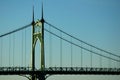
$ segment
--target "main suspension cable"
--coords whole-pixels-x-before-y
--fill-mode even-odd
[[[62,32],[63,33],[79,41],[83,43],[92,47],[96,49],[104,52],[108,54],[110,54],[117,57],[120,57],[120,56],[107,51],[99,48],[88,43],[77,38],[69,34],[58,28],[46,21],[44,22],[49,25],[55,29]]]
[[[4,34],[0,35],[0,37],[3,37],[16,32],[22,30],[31,26],[32,24],[31,23],[27,25],[22,27],[9,32]]]
[[[89,52],[92,52],[93,53],[101,56],[112,60],[115,61],[120,62],[120,60],[115,59],[104,55],[98,53],[90,50],[81,46],[70,41],[64,38],[59,36],[54,33],[49,31],[50,30],[45,29],[44,30],[48,32],[61,39],[67,42],[76,46],[85,50]]]

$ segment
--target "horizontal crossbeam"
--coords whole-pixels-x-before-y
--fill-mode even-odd
[[[36,69],[35,71],[31,71],[33,70],[29,67],[0,67],[0,75],[29,75],[36,74],[34,75],[43,74],[48,75],[46,74],[53,75],[77,75],[75,74],[80,75],[120,75],[120,68],[97,68],[83,67],[53,67],[45,68],[44,72],[43,70],[42,72],[39,68],[39,70]]]

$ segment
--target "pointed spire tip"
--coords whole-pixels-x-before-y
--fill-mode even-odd
[[[42,7],[41,11],[42,17],[41,18],[41,22],[44,22],[44,15],[43,6],[43,2],[42,0],[42,4],[41,9]]]
[[[32,16],[32,24],[34,24],[34,6],[33,4]]]

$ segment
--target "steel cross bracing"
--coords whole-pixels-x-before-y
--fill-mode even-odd
[[[39,69],[35,69],[35,72],[34,70],[33,72],[31,67],[0,67],[0,75],[22,75],[20,74],[24,75],[22,74],[26,75],[30,75],[35,74],[36,75],[45,73],[43,74],[45,75],[49,75],[47,74],[52,75],[60,75],[58,74],[64,75],[64,74],[68,75],[72,74],[75,75],[73,74],[77,75],[75,74],[79,75],[83,74],[94,75],[120,75],[120,68],[99,68],[95,67],[97,68],[93,67],[95,68],[87,67],[53,67],[45,68],[45,70],[43,71]]]

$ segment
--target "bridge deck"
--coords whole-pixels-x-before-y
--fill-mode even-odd
[[[45,68],[45,70],[44,71],[38,70],[37,69],[34,71],[32,71],[30,67],[0,67],[0,75],[21,75],[22,74],[26,75],[30,74],[28,75],[35,74],[44,74],[57,75],[61,74],[72,75],[76,74],[81,75],[83,74],[94,75],[92,74],[97,75],[120,75],[120,68],[97,68],[83,67],[53,67]]]

